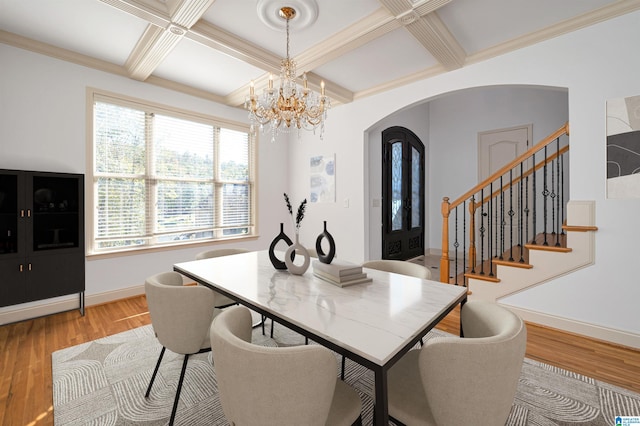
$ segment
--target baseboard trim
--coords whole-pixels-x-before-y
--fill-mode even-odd
[[[71,310],[79,310],[79,298],[77,294],[64,299],[58,298],[52,301],[36,304],[30,303],[16,309],[0,313],[0,325],[8,324]],[[114,301],[144,294],[144,284],[131,287],[125,288],[92,295],[85,295],[85,307],[98,305]]]
[[[595,339],[635,349],[640,349],[640,335],[620,330],[614,329],[548,314],[521,308],[498,301],[497,303],[502,305],[508,308],[520,316],[526,321],[575,334],[589,337]]]

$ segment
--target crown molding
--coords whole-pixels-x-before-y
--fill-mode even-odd
[[[151,75],[144,82],[160,87],[178,92],[210,101],[225,105],[225,97],[209,92],[205,90],[173,81]]]
[[[578,30],[640,9],[640,0],[622,0],[615,3],[561,22],[541,30],[530,33],[499,44],[475,53],[467,57],[466,64],[470,64],[480,62],[510,52],[542,42],[570,32]]]
[[[30,51],[64,61],[127,78],[130,77],[125,67],[108,62],[34,40],[1,30],[0,31],[0,43],[6,44],[14,47]],[[225,98],[207,91],[158,77],[151,76],[143,82],[175,91],[203,99],[223,104],[225,104]]]
[[[62,48],[28,38],[2,30],[0,30],[0,42],[12,46],[68,62],[122,76],[129,77],[124,67],[105,61]]]
[[[353,100],[358,100],[394,89],[419,81],[433,77],[447,72],[447,70],[440,64],[428,68],[388,82],[360,91],[354,93]]]

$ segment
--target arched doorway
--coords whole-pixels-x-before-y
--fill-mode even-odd
[[[424,145],[412,131],[403,127],[396,126],[385,129],[382,134],[382,259],[406,260],[424,254],[425,188],[425,172]]]

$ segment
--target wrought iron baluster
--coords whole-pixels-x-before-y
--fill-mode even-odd
[[[525,213],[525,242],[526,244],[529,240],[529,211],[530,213],[529,206],[529,175],[528,173],[525,179]]]
[[[503,180],[503,176],[500,176],[500,250],[499,259],[502,260],[504,259],[505,245],[505,230],[504,207],[504,197]]]
[[[556,140],[556,182],[557,186],[556,193],[556,205],[557,213],[558,217],[556,227],[556,242],[555,247],[561,247],[560,238],[560,233],[561,225],[563,218],[560,212],[560,202],[561,198],[560,196],[561,192],[560,181],[560,164],[561,160],[559,142],[559,136]]]
[[[463,211],[463,264],[462,262],[463,273],[464,275],[464,273],[466,266],[466,210],[466,200],[464,200],[462,205]],[[465,276],[463,275],[463,284],[466,288],[466,283],[467,281]],[[457,264],[456,267],[457,269]]]
[[[473,195],[470,200],[469,212],[470,218],[470,223],[469,232],[470,230],[469,262],[471,270],[471,273],[476,273],[477,254],[476,229],[476,212],[475,195]]]
[[[545,144],[544,149],[543,184],[543,197],[544,195],[543,202],[543,238],[544,236],[543,245],[548,247],[547,232],[547,225],[548,213],[547,204],[549,193],[547,183],[547,147]]]
[[[484,276],[484,247],[485,241],[484,243],[485,237],[484,239],[486,229],[484,223],[484,219],[486,215],[484,212],[484,189],[481,189],[480,206],[481,204],[481,214],[480,241],[481,254],[480,259],[480,274]]]
[[[455,264],[454,269],[454,281],[455,285],[458,285],[458,249],[459,245],[458,238],[458,207],[455,208],[454,225],[455,232],[454,249],[454,260]]]
[[[565,219],[565,210],[566,200],[564,194],[564,159],[565,155],[563,153],[562,157],[561,166],[561,185],[562,201],[561,205],[562,211],[562,215],[564,221]],[[561,228],[561,234],[564,235],[565,233],[564,228]]]
[[[500,222],[498,222],[498,215],[500,208],[500,203],[496,194],[495,201],[495,207],[493,210],[493,230],[494,246],[493,252],[496,259],[502,258],[502,254],[500,251],[500,243],[498,239],[500,235]],[[491,192],[493,195],[493,190]],[[493,201],[493,197],[491,200]]]
[[[488,235],[488,249],[489,271],[489,276],[494,276],[493,269],[493,264],[492,260],[493,252],[493,239],[494,235],[493,230],[494,226],[493,219],[493,183],[492,181],[489,188],[490,192],[488,206],[488,226],[489,230]]]
[[[556,188],[555,183],[555,176],[554,161],[551,161],[550,170],[551,168],[551,190],[550,194],[551,202],[551,208],[552,218],[551,225],[552,223],[551,230],[551,235],[556,236],[556,196],[557,195],[555,191]],[[557,237],[556,240],[557,242]]]
[[[510,227],[509,231],[510,235],[510,240],[509,247],[510,245],[509,254],[509,261],[514,261],[513,254],[514,243],[513,238],[513,217],[515,213],[513,207],[513,168],[509,172],[510,176],[509,197],[509,202],[510,204],[508,214],[510,218]]]
[[[532,176],[533,176],[532,183],[532,192],[533,198],[532,203],[533,207],[532,222],[532,239],[531,244],[534,245],[536,244],[537,209],[537,202],[536,183],[536,179],[537,173],[535,168],[536,166],[535,157],[535,153],[533,153],[532,158],[533,165],[533,169]]]
[[[520,257],[519,262],[524,263],[523,250],[524,250],[523,233],[523,199],[522,201],[523,193],[523,162],[520,162],[520,168],[519,191],[518,209],[519,215],[519,222],[518,226],[519,236],[519,244]]]

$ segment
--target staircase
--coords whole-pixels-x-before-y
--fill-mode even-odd
[[[441,281],[468,287],[472,298],[495,301],[593,263],[594,257],[595,205],[591,201],[568,201],[568,185],[564,171],[568,169],[569,139],[569,127],[567,123],[514,160],[452,202],[445,196],[442,205],[443,225],[442,236]]]
[[[498,301],[502,298],[568,273],[594,263],[595,245],[594,232],[598,229],[595,225],[595,203],[591,201],[568,201],[567,206],[567,223],[572,224],[562,226],[566,236],[560,239],[560,246],[552,245],[545,246],[539,242],[539,235],[536,244],[526,244],[525,249],[528,253],[526,262],[522,263],[505,262],[498,260],[493,260],[495,267],[495,279],[491,280],[484,279],[476,274],[466,274],[466,284],[474,298],[492,301]]]

